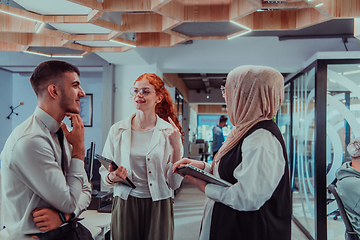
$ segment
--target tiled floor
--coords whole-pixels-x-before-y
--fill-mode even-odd
[[[203,207],[205,199],[205,195],[199,190],[195,187],[188,183],[184,180],[183,184],[180,191],[177,194],[175,198],[174,208],[175,220],[175,240],[193,240],[198,239],[199,232],[201,219],[203,214]],[[343,229],[343,224],[341,219],[335,220],[332,219],[332,216],[329,216],[328,221],[330,231],[328,232],[329,236],[328,239],[337,240],[344,240]],[[292,225],[292,240],[307,240],[307,238],[293,222]]]

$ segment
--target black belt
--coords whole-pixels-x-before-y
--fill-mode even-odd
[[[43,233],[37,234],[38,237],[42,240],[51,240],[59,238],[62,235],[70,232],[74,230],[78,227],[78,221],[83,220],[78,218],[70,221],[66,225],[62,226],[50,231]]]

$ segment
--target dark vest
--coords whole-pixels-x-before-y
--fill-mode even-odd
[[[255,125],[242,137],[237,145],[222,157],[219,163],[219,174],[221,178],[233,184],[237,182],[233,175],[234,170],[242,161],[242,153],[241,148],[245,138],[258,129],[264,129],[270,131],[277,139],[280,143],[283,149],[283,153],[286,163],[284,173],[278,185],[270,199],[258,210],[254,211],[237,211],[219,202],[215,203],[212,216],[210,235],[210,240],[229,240],[233,239],[254,240],[291,240],[291,209],[288,162],[285,145],[281,134],[276,124],[271,120],[266,120],[260,122]]]

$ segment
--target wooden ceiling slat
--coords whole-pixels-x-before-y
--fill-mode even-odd
[[[10,44],[20,45],[22,49],[27,46],[64,46],[88,52],[97,51],[127,51],[133,47],[89,47],[71,43],[75,41],[107,41],[113,39],[120,42],[134,45],[136,42],[118,37],[123,33],[137,33],[136,46],[153,47],[173,46],[191,39],[224,39],[230,36],[212,36],[192,37],[173,31],[173,28],[183,23],[228,21],[232,20],[250,29],[259,31],[264,30],[287,30],[304,28],[334,18],[360,17],[360,0],[288,0],[284,2],[271,2],[259,0],[128,0],[103,0],[103,2],[95,0],[66,0],[92,9],[88,15],[70,16],[66,15],[46,16],[19,9],[0,3],[0,41],[7,43],[5,49],[19,49]],[[88,23],[110,30],[110,34],[92,34],[74,35],[63,33],[57,30],[44,29],[44,23],[61,23],[65,25],[69,23]],[[104,12],[119,12],[122,16],[122,25],[99,18]],[[109,18],[116,15],[108,14]],[[231,35],[237,35],[242,32],[238,32]],[[317,6],[320,2],[324,5]]]
[[[125,46],[123,47],[92,47],[91,50],[93,52],[125,52],[132,49],[132,47]]]
[[[151,0],[151,8],[154,12],[155,11],[160,8],[169,3],[172,0]]]
[[[61,16],[55,15],[57,16],[44,16],[44,22],[47,23],[87,23],[88,21],[87,16],[73,16],[59,15]]]
[[[159,32],[163,30],[162,25],[163,20],[163,16],[156,13],[123,13],[122,16],[122,31],[127,32]]]
[[[92,22],[99,18],[103,13],[103,11],[95,10],[93,10],[89,15],[88,13],[87,20],[88,22]]]
[[[179,43],[180,42],[184,41],[184,39],[176,36],[170,35],[162,32],[159,32],[155,33],[138,33],[137,35],[136,46],[147,47],[168,47],[173,46]]]
[[[0,51],[21,51],[23,50],[23,46],[22,45],[14,44],[15,43],[1,42],[0,40]]]
[[[347,1],[341,0],[324,0],[322,1],[323,5],[319,7],[322,9],[331,15],[331,16],[339,18],[350,17],[359,17],[360,15],[360,1],[358,0],[345,0]]]
[[[235,20],[239,18],[247,15],[257,10],[258,8],[248,2],[249,1],[243,0],[233,0],[230,5],[230,10],[229,8],[230,14],[229,12],[230,16],[229,15],[230,20]]]
[[[71,35],[71,40],[76,41],[107,41],[109,40],[108,35]]]
[[[21,16],[38,21],[43,22],[43,16],[38,14],[33,13],[20,9],[15,8],[4,4],[0,4],[0,10],[9,13],[16,15]]]
[[[90,23],[104,28],[105,28],[115,31],[121,31],[122,27],[122,26],[119,25],[114,23],[110,22],[100,19],[97,19],[93,21]]]
[[[0,32],[36,32],[38,25],[39,22],[32,21],[30,20],[24,19],[14,16],[0,12]]]
[[[0,41],[9,43],[13,43],[21,45],[38,46],[56,47],[63,46],[63,45],[66,41],[66,40],[34,33],[8,33],[10,32],[6,33],[0,34]]]
[[[104,0],[103,3],[103,10],[108,11],[125,11],[123,12],[130,11],[151,11],[151,0]]]

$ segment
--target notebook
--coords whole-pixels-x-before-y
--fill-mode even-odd
[[[209,183],[220,185],[225,187],[229,187],[233,185],[232,184],[220,178],[216,177],[213,175],[200,169],[189,164],[184,165],[180,166],[177,169],[178,173],[182,175],[190,175],[203,180]]]

